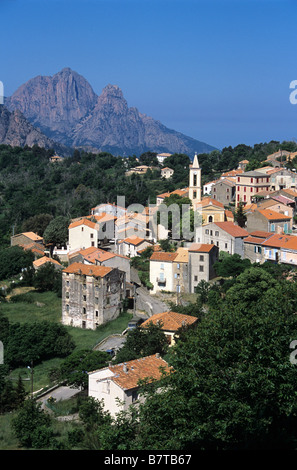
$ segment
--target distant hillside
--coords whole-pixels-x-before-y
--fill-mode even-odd
[[[3,144],[22,147],[26,145],[30,147],[34,145],[48,149],[52,148],[56,151],[65,155],[70,154],[70,149],[67,149],[62,145],[55,142],[33,126],[23,115],[19,110],[17,110],[10,112],[4,105],[0,105],[0,144]]]
[[[40,76],[33,78],[18,88],[12,96],[6,99],[5,105],[10,111],[20,110],[28,120],[48,137],[70,147],[84,147],[94,150],[107,151],[115,155],[139,155],[146,151],[176,153],[184,153],[192,155],[196,152],[201,153],[207,153],[215,149],[212,146],[165,127],[162,123],[140,112],[135,108],[129,108],[120,88],[115,85],[107,85],[103,90],[101,95],[97,96],[85,78],[68,68],[64,69],[51,77]]]

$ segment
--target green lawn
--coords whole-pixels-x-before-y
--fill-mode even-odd
[[[48,292],[40,293],[32,290],[26,293],[21,292],[22,297],[18,297],[24,301],[1,303],[1,311],[8,319],[10,323],[18,322],[19,323],[44,321],[61,322],[61,300],[54,292]],[[71,327],[65,327],[73,339],[76,346],[75,350],[84,349],[91,349],[109,335],[122,333],[126,328],[128,323],[133,314],[126,313],[122,313],[117,319],[99,327],[95,330],[91,330]],[[53,369],[58,368],[63,359],[55,358],[34,366],[33,383],[33,390],[36,391],[52,385],[49,378],[49,372]],[[25,368],[14,369],[10,375],[13,381],[16,381],[19,375],[24,379],[24,384],[27,391],[31,390],[31,381],[30,369]],[[19,291],[11,293],[14,295],[19,293]]]

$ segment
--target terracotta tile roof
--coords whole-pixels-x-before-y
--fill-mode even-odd
[[[254,237],[249,235],[249,236],[244,239],[244,243],[258,244],[262,244],[265,240],[266,239]]]
[[[232,211],[230,210],[225,210],[225,215],[227,219],[232,219],[233,222],[234,219],[234,215]]]
[[[193,316],[187,315],[182,314],[171,311],[159,313],[153,315],[141,324],[141,328],[147,328],[152,322],[155,326],[159,324],[162,330],[172,331],[176,331],[183,326],[191,325],[197,322],[198,318]]]
[[[109,366],[109,370],[115,374],[111,379],[115,383],[124,390],[128,390],[137,388],[140,380],[148,379],[148,383],[156,380],[160,380],[162,376],[162,369],[168,373],[171,369],[165,360],[155,355],[151,355],[146,357],[119,364],[113,366]],[[124,368],[124,367],[126,367],[126,372]]]
[[[62,266],[57,260],[50,258],[46,257],[48,256],[43,256],[43,257],[38,259],[33,262],[33,264],[35,267],[39,267],[43,265],[48,262],[49,262],[58,266]]]
[[[295,236],[291,236],[288,240],[283,248],[291,250],[297,250],[297,237]]]
[[[170,262],[174,261],[177,255],[177,253],[167,252],[154,252],[150,258],[151,261],[161,261]]]
[[[121,241],[124,243],[131,244],[136,246],[146,241],[144,238],[139,237],[135,236],[132,236],[127,238]]]
[[[189,251],[194,252],[209,252],[216,246],[213,244],[208,244],[192,243],[190,247],[189,246]]]
[[[87,275],[85,276],[103,277],[112,271],[112,267],[98,266],[88,265],[81,263],[76,262],[72,264],[63,270],[63,273],[69,273]]]
[[[262,209],[257,209],[257,211],[263,215],[266,219],[271,220],[290,220],[291,218],[288,214],[288,216],[285,215],[272,210],[266,209],[260,210]]]
[[[22,235],[23,235],[29,238],[33,241],[41,241],[44,239],[35,233],[33,232],[24,232],[15,236]]]
[[[240,227],[234,223],[230,221],[226,221],[224,222],[215,222],[216,227],[217,226],[221,229],[225,231],[235,238],[238,237],[243,237],[248,236],[248,232],[244,229]]]
[[[220,202],[212,198],[208,197],[203,197],[200,203],[198,204],[202,206],[200,207],[205,207],[211,205],[213,205],[219,207],[224,208],[224,205]]]
[[[81,225],[85,225],[93,229],[96,229],[98,227],[97,223],[92,222],[88,219],[86,218],[82,218],[84,219],[81,219],[71,223],[68,228],[71,229],[77,227]]]
[[[178,263],[182,263],[183,262],[187,263],[189,258],[188,251],[188,249],[180,247],[176,250],[177,255],[174,261]]]
[[[273,235],[272,234],[271,232],[261,231],[254,231],[249,234],[249,235],[254,237],[263,238],[265,239]]]
[[[263,246],[273,247],[278,248],[287,247],[288,242],[292,239],[295,239],[292,243],[294,246],[294,242],[297,242],[297,238],[294,236],[292,236],[284,234],[274,234],[262,243]]]

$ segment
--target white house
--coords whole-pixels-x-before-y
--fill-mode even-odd
[[[147,379],[148,382],[161,379],[163,370],[168,373],[170,369],[166,361],[165,361],[157,354],[115,365],[109,365],[108,367],[88,373],[88,395],[98,400],[103,400],[104,409],[109,412],[114,418],[120,411],[126,411],[132,405],[145,401],[139,390],[139,381]]]

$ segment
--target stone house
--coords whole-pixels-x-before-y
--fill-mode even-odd
[[[249,234],[244,240],[244,258],[249,260],[253,263],[258,263],[262,264],[265,260],[263,242],[265,242],[268,238],[272,236],[272,234],[268,232],[254,231]]]
[[[216,276],[215,271],[213,267],[214,263],[218,260],[219,251],[217,247],[212,244],[208,244],[192,243],[189,249],[189,293],[195,293],[195,288],[201,280],[208,282]]]
[[[140,392],[139,382],[144,379],[149,383],[153,381],[159,381],[162,377],[162,372],[169,373],[171,370],[166,361],[157,354],[115,365],[110,365],[107,367],[97,370],[88,373],[88,395],[99,401],[103,401],[104,410],[110,413],[112,417],[116,417],[119,412],[128,410],[130,406],[138,406],[138,404],[144,402],[144,397]]]
[[[234,180],[234,179],[229,178],[225,178],[220,180],[213,185],[211,189],[211,197],[216,200],[223,204],[225,206],[229,206],[230,203],[234,203],[235,201],[236,184]]]
[[[197,207],[197,211],[202,215],[203,221],[203,225],[213,222],[223,222],[225,219],[225,209],[223,204],[215,199],[208,197],[203,197],[201,201]]]
[[[42,257],[37,259],[33,262],[33,266],[35,270],[37,270],[41,267],[48,263],[52,264],[56,269],[63,269],[63,266],[56,260],[52,258],[46,257],[48,256],[44,256]]]
[[[190,315],[181,314],[176,312],[170,311],[159,313],[153,315],[141,324],[140,328],[147,328],[151,323],[159,326],[164,333],[170,346],[175,345],[175,337],[178,333],[178,330],[184,327],[191,327],[195,326],[198,322],[198,318]]]
[[[43,238],[33,232],[25,232],[11,236],[11,246],[19,245],[20,246],[25,246],[33,244],[33,243],[38,245],[39,246],[43,249]]]
[[[243,259],[244,255],[244,238],[248,236],[248,232],[234,223],[229,221],[223,222],[217,222],[209,224],[203,226],[202,231],[199,229],[196,233],[196,242],[199,243],[213,244],[217,246],[220,251],[224,251],[233,254],[238,253]]]
[[[102,266],[117,268],[122,271],[126,273],[126,282],[130,282],[130,260],[128,257],[114,253],[106,251],[102,249],[93,247],[90,247],[84,250],[80,250],[73,253],[68,256],[68,263],[71,264],[78,262],[91,265]]]
[[[89,329],[95,329],[100,325],[117,318],[121,312],[126,290],[126,286],[125,273],[116,268],[88,265],[81,263],[73,263],[62,271],[62,323],[65,325]]]
[[[287,233],[292,229],[292,225],[293,221],[291,216],[287,215],[268,209],[257,209],[253,211],[246,214],[247,218],[246,226],[248,233],[256,230],[260,230],[269,232],[282,233],[282,232]]]

